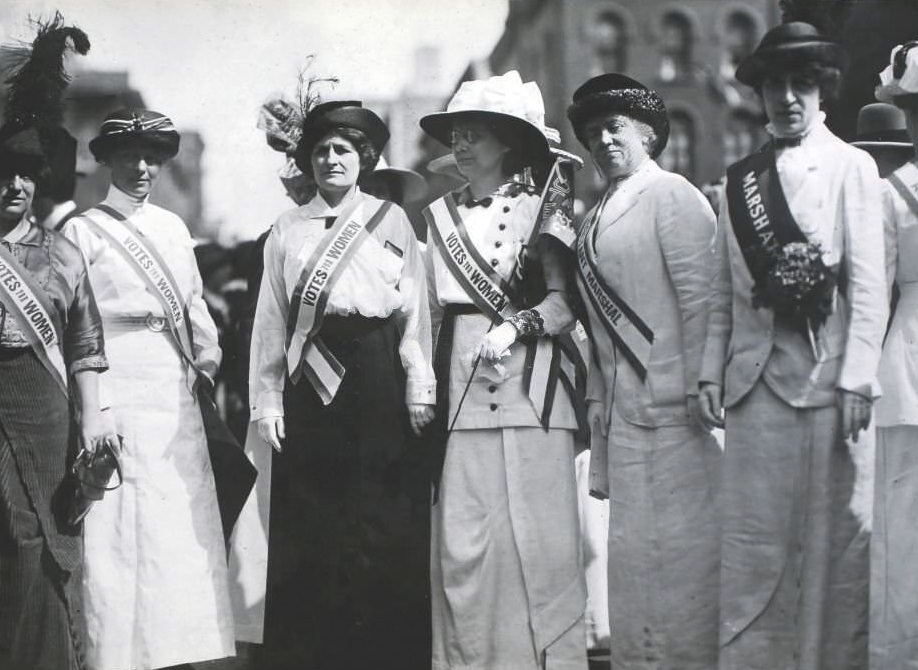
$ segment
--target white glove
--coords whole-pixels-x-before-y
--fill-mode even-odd
[[[510,322],[504,322],[484,335],[479,346],[478,354],[484,359],[490,362],[495,362],[506,356],[510,355],[508,350],[511,345],[516,342],[518,334],[517,330]]]

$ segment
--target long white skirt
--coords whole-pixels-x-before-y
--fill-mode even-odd
[[[93,507],[85,520],[84,597],[88,633],[87,662],[91,670],[150,669],[235,655],[233,625],[227,582],[226,555],[210,460],[199,409],[188,387],[184,368],[166,335],[145,330],[113,331],[106,337],[106,352],[111,368],[103,377],[104,397],[111,402],[119,432],[124,438],[123,464],[124,484]]]

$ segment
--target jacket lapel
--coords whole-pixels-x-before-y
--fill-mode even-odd
[[[599,215],[597,236],[601,234],[629,211],[639,200],[641,195],[653,181],[660,169],[653,160],[647,160],[634,175],[624,181],[617,191],[609,198],[603,210]]]

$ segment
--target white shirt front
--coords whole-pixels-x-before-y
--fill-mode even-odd
[[[406,400],[410,403],[434,404],[436,384],[431,362],[431,333],[425,270],[413,230],[404,212],[394,205],[374,231],[356,250],[329,293],[325,314],[343,315],[358,314],[368,317],[396,316],[401,334],[400,357],[407,376]],[[266,242],[264,253],[264,272],[253,328],[250,369],[250,419],[283,416],[283,392],[286,375],[286,320],[290,301],[306,262],[327,233],[327,224],[357,199],[361,200],[359,217],[370,218],[382,202],[355,189],[354,193],[333,208],[318,193],[309,203],[286,212],[280,216]]]

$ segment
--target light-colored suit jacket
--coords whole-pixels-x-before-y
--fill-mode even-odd
[[[793,368],[773,357],[776,328],[782,328],[769,308],[755,308],[752,304],[753,280],[735,236],[726,201],[721,209],[717,234],[717,264],[710,307],[706,347],[700,381],[721,384],[724,388],[724,406],[729,408],[739,402],[768,369],[770,378],[783,380],[780,385],[768,384],[784,401],[795,406],[824,406],[834,401],[835,388],[879,396],[876,374],[888,312],[884,271],[884,245],[881,209],[881,185],[874,162],[867,153],[843,143],[820,123],[801,145],[778,157],[779,178],[791,211],[806,237],[821,244],[827,264],[840,263],[847,275],[847,290],[839,295],[834,311],[820,331],[818,344],[822,359],[819,364],[809,351],[811,346],[802,333],[796,340],[801,359],[809,358],[809,364]]]
[[[613,407],[627,421],[642,426],[653,427],[689,424],[685,396],[697,394],[707,317],[706,308],[713,272],[714,213],[704,196],[682,176],[662,170],[649,159],[606,201],[597,224],[596,241],[598,271],[604,281],[626,301],[654,333],[646,377],[643,382],[625,357],[617,351],[585,294],[595,352],[589,376],[588,399],[605,402],[607,419]]]

